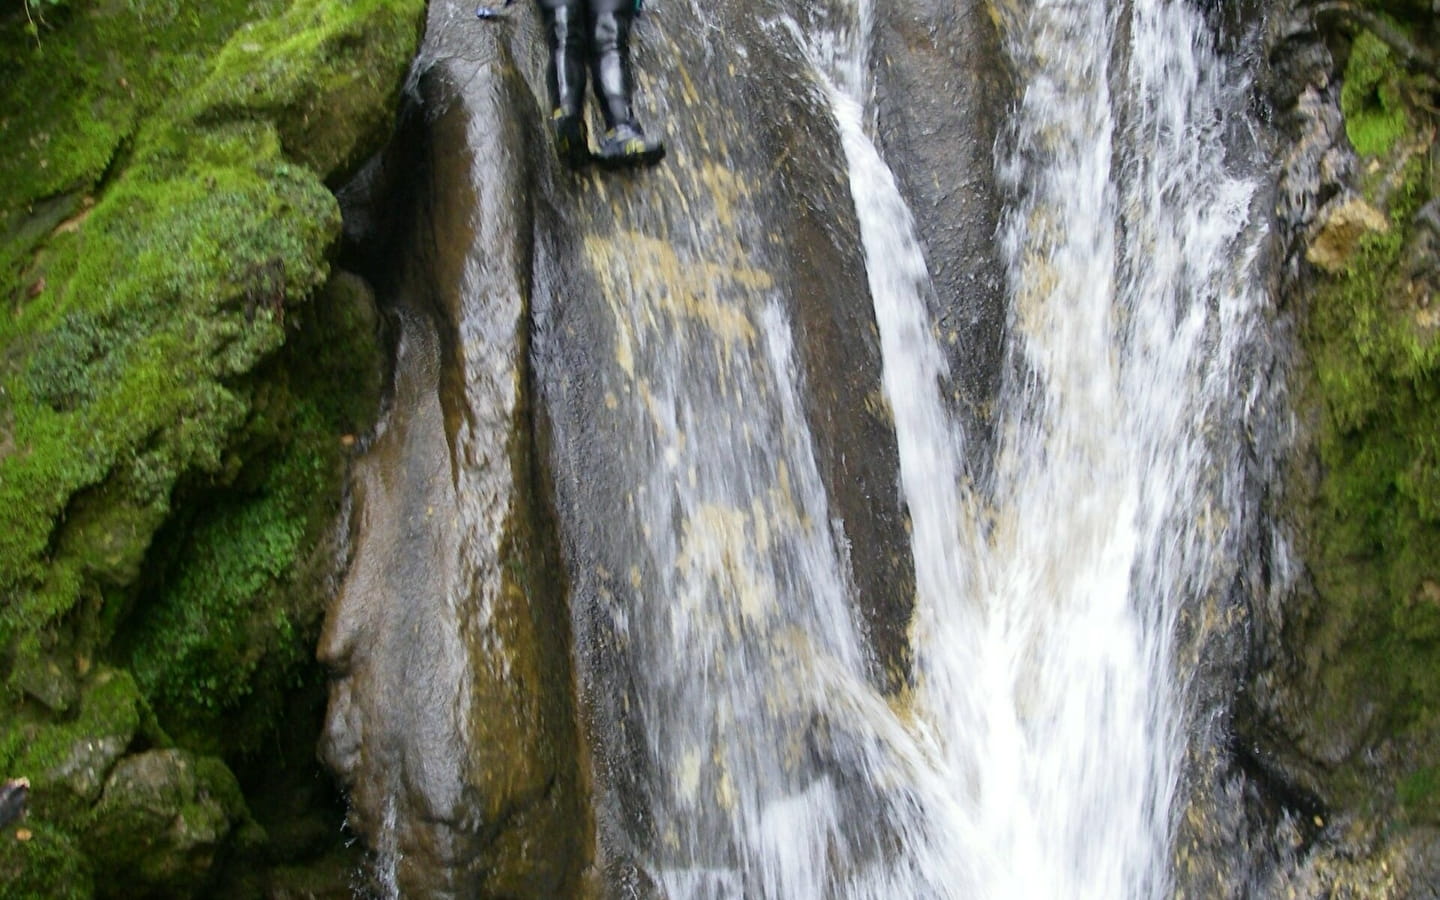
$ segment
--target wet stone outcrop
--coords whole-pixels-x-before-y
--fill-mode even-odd
[[[334,673],[322,755],[346,787],[353,826],[373,851],[375,878],[404,892],[440,896],[645,894],[661,880],[670,849],[687,839],[653,814],[671,803],[700,803],[700,818],[727,815],[731,737],[764,754],[799,745],[811,749],[778,761],[797,790],[845,766],[843,745],[794,687],[827,667],[857,665],[866,690],[900,696],[911,678],[906,635],[914,591],[889,413],[881,391],[878,340],[840,142],[801,39],[806,27],[844,18],[844,9],[683,5],[641,17],[634,36],[641,120],[666,137],[670,155],[660,168],[635,174],[569,173],[554,161],[546,131],[542,38],[534,9],[519,3],[501,21],[476,23],[472,7],[433,3],[410,116],[394,151],[356,185],[350,238],[394,331],[394,378],[383,419],[356,461],[350,566],[330,612],[319,654]],[[978,244],[994,227],[988,163],[958,192],[912,185],[946,288],[935,300],[958,317],[952,345],[993,340],[995,285]],[[886,26],[904,38],[889,48],[898,91],[971,57],[952,41],[925,63],[907,63],[921,34],[897,11]],[[800,590],[855,602],[828,621],[788,623],[786,596]],[[897,155],[924,156],[927,109],[891,126]],[[956,370],[960,403],[980,416],[986,382]],[[991,140],[982,136],[947,163],[978,168]],[[726,697],[768,689],[751,710],[725,712]],[[968,102],[993,123],[1005,98],[975,95]],[[967,35],[988,33],[980,6],[966,9]],[[854,618],[859,641],[825,644]],[[722,841],[691,856],[744,853]],[[943,31],[947,16],[925,7],[930,29]],[[709,680],[716,690],[692,696],[684,684]],[[958,134],[963,113],[949,112],[945,127]]]
[[[813,598],[842,592],[824,581],[838,571],[854,591],[873,685],[895,689],[910,678],[903,636],[913,596],[891,427],[879,379],[878,344],[840,141],[808,61],[785,23],[789,16],[815,15],[800,28],[833,26],[843,11],[769,3],[742,8],[685,3],[643,20],[637,34],[643,119],[665,130],[671,153],[663,167],[633,178],[557,178],[551,235],[537,250],[535,355],[570,580],[579,683],[595,793],[597,871],[608,888],[759,872],[743,830],[732,826],[757,799],[735,796],[759,771],[781,795],[798,794],[847,763],[823,737],[824,717],[801,687],[837,663],[849,610],[812,622]],[[858,779],[834,779],[857,808],[869,802]],[[884,839],[867,834],[877,847],[844,847],[840,853],[873,854]],[[846,553],[833,563],[826,556],[837,544]]]
[[[431,60],[420,77],[401,134],[383,161],[356,188],[357,217],[356,255],[375,276],[394,337],[393,379],[382,418],[354,467],[351,563],[329,613],[318,653],[333,675],[321,756],[341,781],[350,805],[349,824],[373,850],[372,872],[378,889],[423,897],[572,896],[577,892],[588,830],[581,800],[563,583],[533,445],[527,349],[536,166],[534,121],[518,113],[531,104],[506,47],[483,39],[473,46],[485,61]]]
[[[917,222],[935,292],[931,311],[950,365],[949,403],[974,445],[971,464],[977,477],[984,478],[990,449],[993,405],[1001,377],[1004,334],[1004,274],[995,242],[1002,202],[995,183],[995,142],[1005,140],[1005,115],[1015,100],[1015,85],[988,2],[923,2],[878,4],[878,30],[875,45],[880,136]]]
[[[1437,328],[1431,310],[1440,258],[1435,252],[1431,219],[1437,189],[1434,49],[1440,39],[1428,4],[1279,4],[1272,19],[1266,89],[1279,129],[1280,168],[1276,200],[1279,293],[1285,315],[1296,323],[1297,361],[1291,378],[1297,425],[1290,472],[1271,497],[1275,513],[1293,539],[1294,560],[1274,559],[1275,595],[1254,607],[1252,677],[1237,706],[1235,749],[1248,773],[1249,824],[1256,830],[1250,858],[1261,852],[1273,862],[1250,872],[1249,889],[1262,896],[1434,897],[1440,880],[1440,805],[1436,802],[1440,739],[1440,605],[1436,605],[1440,531],[1436,462],[1429,448],[1436,428]]]

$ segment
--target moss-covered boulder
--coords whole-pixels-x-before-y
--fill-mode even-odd
[[[262,755],[310,771],[324,685],[311,656],[336,558],[334,540],[349,443],[368,426],[377,402],[382,357],[373,302],[364,283],[332,268],[342,228],[334,188],[384,143],[423,21],[424,0],[231,0],[194,9],[161,0],[65,0],[15,7],[0,19],[0,458],[0,767],[35,784],[23,842],[2,845],[0,896],[90,896],[97,864],[113,867],[122,832],[115,774],[158,759],[209,759],[194,791],[205,794]],[[102,893],[186,894],[200,889],[233,829],[216,825],[210,838],[175,843],[195,865],[155,864],[130,888],[101,884]],[[244,813],[238,792],[222,804],[227,823]]]
[[[197,757],[179,749],[149,751],[126,757],[111,774],[93,814],[96,823],[88,836],[95,863],[106,874],[99,893],[103,895],[190,896],[206,884],[214,857],[245,816],[245,806],[235,777],[221,761],[212,757]],[[118,892],[112,884],[126,885]]]
[[[60,719],[24,706],[15,711],[6,732],[5,760],[10,767],[28,777],[32,785],[31,812],[45,817],[62,818],[85,811],[96,802],[113,767],[138,738],[155,738],[154,728],[141,729],[148,712],[133,679],[126,671],[106,669],[85,680],[73,717]]]

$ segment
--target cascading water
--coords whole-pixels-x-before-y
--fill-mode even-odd
[[[915,632],[920,727],[933,738],[931,782],[945,785],[912,852],[937,856],[914,869],[945,873],[943,894],[965,897],[1154,897],[1166,891],[1175,794],[1185,747],[1183,680],[1173,671],[1172,642],[1180,612],[1213,591],[1218,554],[1227,553],[1225,522],[1235,511],[1240,473],[1213,459],[1206,428],[1244,414],[1236,357],[1252,334],[1262,295],[1251,285],[1258,240],[1248,209],[1258,185],[1227,174],[1220,111],[1235,108],[1240,88],[1208,45],[1205,23],[1188,5],[1140,0],[1119,10],[1101,3],[1041,2],[1006,8],[1003,37],[1025,87],[1010,146],[999,151],[1001,178],[1017,198],[1001,235],[1011,281],[1010,363],[999,401],[1001,440],[987,496],[964,492],[962,436],[948,420],[939,390],[945,363],[928,324],[926,271],[909,212],[865,125],[871,3],[858,0],[855,29],[805,38],[841,131],[866,253],[912,526],[918,593]]]

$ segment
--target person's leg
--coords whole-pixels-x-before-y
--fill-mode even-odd
[[[546,79],[552,105],[551,120],[555,136],[557,153],[563,161],[572,166],[578,166],[588,161],[589,151],[584,128],[584,104],[588,18],[584,0],[538,0],[547,35],[549,54]]]
[[[633,76],[630,57],[629,36],[634,13],[634,0],[590,0],[589,9],[593,43],[591,60],[593,69],[594,89],[599,100],[607,131],[600,143],[599,157],[602,162],[645,163],[658,161],[664,154],[663,145],[658,141],[646,139],[633,114]]]

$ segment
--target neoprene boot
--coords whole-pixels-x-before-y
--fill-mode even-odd
[[[654,164],[664,158],[665,148],[660,141],[647,138],[634,117],[632,108],[633,76],[630,62],[629,35],[633,14],[633,0],[590,0],[594,45],[592,58],[594,85],[607,130],[600,142],[596,158],[603,165],[614,167]]]
[[[541,7],[546,27],[550,31],[549,44],[552,54],[547,67],[547,80],[552,102],[551,124],[557,155],[568,167],[577,168],[587,164],[590,157],[583,112],[586,72],[585,63],[584,23],[579,20],[578,4],[559,2],[542,2]]]

